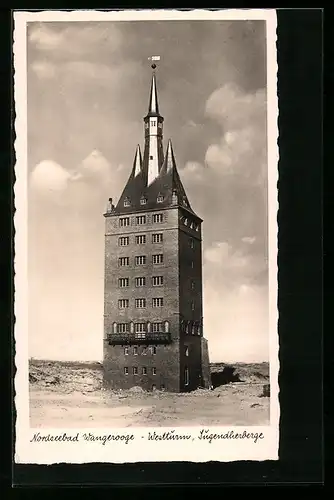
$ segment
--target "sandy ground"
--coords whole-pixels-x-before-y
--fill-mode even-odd
[[[262,368],[261,373],[251,365],[244,365],[240,371],[247,382],[232,382],[216,387],[213,391],[200,389],[191,393],[177,394],[162,392],[146,393],[137,388],[127,391],[111,391],[102,389],[102,369],[96,365],[80,364],[60,364],[56,362],[34,362],[30,367],[30,425],[35,428],[52,427],[72,428],[95,427],[141,427],[237,425],[269,425],[269,397],[262,397],[264,382],[268,382],[267,367]]]

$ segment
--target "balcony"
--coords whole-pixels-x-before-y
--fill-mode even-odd
[[[124,345],[137,344],[135,345],[144,344],[167,344],[171,343],[171,334],[164,332],[151,332],[149,333],[124,333],[108,334],[107,339],[110,345]]]

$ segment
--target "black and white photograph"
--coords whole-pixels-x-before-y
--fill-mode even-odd
[[[22,463],[89,462],[115,462],[192,460],[197,461],[264,460],[277,458],[279,410],[278,396],[277,273],[277,211],[278,119],[275,10],[241,10],[221,11],[125,11],[15,12],[14,17],[14,89],[16,113],[15,260],[16,422],[16,461]]]

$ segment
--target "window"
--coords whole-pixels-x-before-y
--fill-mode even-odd
[[[167,321],[165,321],[165,332],[168,333],[169,331],[169,322]]]
[[[192,326],[192,335],[195,335],[196,333],[196,326],[194,323]]]
[[[194,268],[194,261],[191,261],[191,268]]]
[[[128,375],[129,371],[128,367],[124,367],[124,374],[127,375]]]
[[[130,224],[130,218],[128,217],[123,217],[119,219],[119,223],[120,227],[122,227],[129,226]]]
[[[191,310],[194,311],[195,309],[195,304],[193,300],[191,303]]]
[[[156,126],[156,120],[152,120],[151,123],[152,126]]]
[[[155,286],[162,286],[163,284],[163,276],[153,276],[152,279],[152,285]]]
[[[119,258],[119,265],[120,267],[129,266],[129,257],[123,257]]]
[[[191,283],[191,289],[194,290],[195,288],[195,281],[192,280]]]
[[[145,333],[146,331],[146,323],[142,322],[140,323],[135,323],[135,333]]]
[[[138,373],[138,367],[133,367],[133,375],[137,375]]]
[[[133,348],[133,353],[134,355],[138,355],[138,348],[139,347],[135,346]]]
[[[194,246],[194,241],[191,237],[189,241],[190,248],[192,248],[193,250]]]
[[[119,278],[119,287],[121,288],[128,287],[129,285],[129,278]]]
[[[126,346],[124,349],[124,354],[127,355],[129,354],[129,347]]]
[[[140,200],[140,205],[146,205],[147,201],[148,200],[144,197],[143,196]]]
[[[119,241],[119,246],[125,246],[129,245],[129,237],[120,237],[118,241]]]
[[[161,322],[154,322],[156,323],[152,323],[152,331],[155,332],[161,332],[165,331],[163,329],[163,323]]]
[[[157,371],[156,372],[156,367],[152,367],[152,375],[156,375]]]
[[[163,262],[163,254],[156,254],[152,256],[152,261],[154,265],[162,264]]]
[[[146,284],[146,278],[144,277],[139,277],[135,278],[135,286],[138,287],[145,286]]]
[[[117,326],[117,333],[127,333],[128,331],[128,323],[118,323]]]
[[[146,223],[146,216],[144,215],[140,215],[142,216],[136,216],[136,223],[137,225],[141,225]]]
[[[156,354],[157,350],[156,346],[151,346],[150,349],[151,354],[154,355]]]
[[[153,223],[162,223],[163,221],[163,214],[159,213],[161,214],[153,214]]]
[[[143,347],[142,351],[142,355],[147,355],[147,348],[145,347]]]
[[[127,197],[124,201],[124,207],[129,207],[131,204],[129,199]]]
[[[185,356],[188,357],[189,355],[189,347],[187,346],[185,346],[184,351]]]
[[[153,155],[150,155],[149,158],[151,160],[153,160]]]
[[[163,195],[161,195],[159,194],[157,198],[157,203],[161,203],[165,200],[164,199]]]
[[[184,218],[184,225],[186,225],[187,227],[188,223],[188,219],[186,218]]]
[[[135,299],[135,307],[138,308],[145,308],[146,306],[146,299],[144,298],[137,298],[139,299]]]
[[[146,263],[146,256],[136,256],[135,259],[135,264],[136,266],[141,265],[145,265]]]
[[[163,307],[163,298],[153,298],[152,301],[152,307]]]
[[[195,226],[195,230],[198,231],[199,231],[199,225],[196,224]]]
[[[119,309],[124,309],[129,307],[129,300],[127,299],[122,299],[118,300],[118,305]]]
[[[147,368],[146,367],[142,367],[142,375],[146,375],[147,373]]]
[[[156,386],[154,383],[152,386],[152,391],[155,391],[156,390]]]
[[[137,235],[135,239],[137,245],[138,244],[145,244],[146,242],[146,235]]]
[[[162,243],[163,241],[163,234],[161,233],[155,233],[153,234],[152,235],[152,243]]]
[[[185,368],[184,377],[184,381],[185,385],[189,385],[189,370],[186,366]]]

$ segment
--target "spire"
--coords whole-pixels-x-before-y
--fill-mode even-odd
[[[159,115],[159,109],[157,92],[156,79],[155,72],[153,69],[151,84],[150,96],[149,100],[148,115]]]
[[[141,152],[139,144],[138,143],[136,150],[135,156],[133,170],[133,172],[134,178],[142,172],[142,159]]]
[[[169,139],[166,153],[165,158],[165,164],[166,172],[169,172],[176,168],[175,158],[174,155],[171,139]]]
[[[149,186],[158,178],[163,162],[163,146],[162,142],[163,136],[163,123],[164,119],[159,112],[156,81],[155,72],[156,65],[152,64],[153,73],[152,75],[150,95],[148,115],[144,118],[145,128],[145,145],[143,165],[143,170],[145,173],[147,182],[147,186]]]

